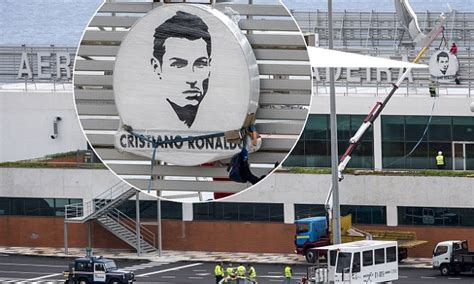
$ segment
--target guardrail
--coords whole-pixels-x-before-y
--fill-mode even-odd
[[[132,188],[130,186],[122,182],[118,182],[92,200],[85,203],[80,203],[65,205],[65,219],[83,219],[89,216],[95,212],[103,208],[114,201],[118,197],[126,192]]]
[[[106,215],[117,222],[131,232],[134,233],[136,232],[136,222],[125,214],[117,209],[113,209]],[[140,238],[148,243],[153,245],[153,247],[156,247],[156,238],[154,233],[142,225],[140,225]]]

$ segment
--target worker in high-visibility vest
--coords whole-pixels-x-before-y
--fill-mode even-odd
[[[245,278],[246,276],[246,270],[245,266],[241,263],[237,268],[237,277],[241,278]]]
[[[227,277],[231,278],[235,278],[235,275],[234,270],[232,266],[232,263],[229,263],[226,269]]]
[[[293,273],[291,268],[288,264],[286,267],[285,265],[284,271],[284,275],[285,279],[284,283],[289,284],[291,283],[291,278]]]
[[[218,283],[224,278],[224,274],[223,263],[220,263],[216,264],[214,271],[216,282],[216,284],[220,284]]]
[[[257,276],[255,268],[250,264],[248,264],[248,267],[247,271],[249,280],[253,281],[254,283],[256,282],[256,278]]]
[[[443,155],[441,150],[440,152],[439,150],[437,157],[436,155],[436,164],[438,169],[444,169],[445,167],[445,160]]]

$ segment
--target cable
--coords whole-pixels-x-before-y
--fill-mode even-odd
[[[388,167],[402,160],[407,158],[413,154],[413,153],[421,143],[422,141],[425,137],[430,126],[433,115],[436,102],[436,98],[435,98],[431,109],[431,113],[425,128],[423,133],[421,137],[409,153],[402,157],[390,163],[383,168]]]

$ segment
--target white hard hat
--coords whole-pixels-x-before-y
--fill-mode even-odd
[[[440,151],[439,150],[438,155],[442,155],[442,151]]]

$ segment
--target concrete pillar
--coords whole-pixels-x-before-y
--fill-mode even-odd
[[[182,209],[183,221],[193,221],[193,204],[191,203],[183,203],[182,205]]]
[[[382,136],[381,121],[381,117],[380,117],[374,122],[373,129],[374,150],[374,169],[377,170],[382,170]]]
[[[386,211],[387,217],[386,215],[387,221],[387,226],[398,226],[398,216],[397,207],[395,206],[386,206]]]
[[[295,219],[294,203],[284,203],[284,223],[287,224],[293,224]]]

